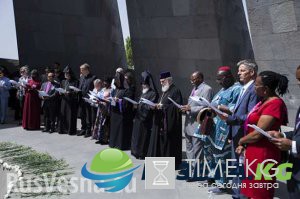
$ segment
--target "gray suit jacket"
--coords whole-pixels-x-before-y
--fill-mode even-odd
[[[190,136],[194,135],[196,129],[198,124],[196,120],[197,116],[201,109],[205,108],[207,106],[203,106],[198,103],[195,102],[189,98],[188,101],[188,105],[192,106],[191,107],[191,111],[189,111],[186,115],[184,133]],[[199,97],[203,97],[209,101],[211,101],[213,97],[213,92],[211,87],[204,82],[198,86],[197,90],[195,90],[194,95],[195,96]]]
[[[287,138],[292,139],[290,140],[296,141],[297,155],[291,154],[289,156],[289,162],[292,163],[293,163],[292,175],[295,180],[300,181],[300,123],[299,125],[300,117],[300,108],[299,106],[296,116],[295,128],[294,131],[289,132],[285,133]],[[297,124],[298,122],[298,126]]]

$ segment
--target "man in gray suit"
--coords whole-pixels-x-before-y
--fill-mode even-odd
[[[198,124],[196,120],[198,113],[205,107],[194,101],[189,98],[188,103],[189,104],[185,105],[181,108],[182,112],[186,113],[185,125],[184,129],[186,140],[186,154],[188,159],[199,159],[203,147],[203,143],[200,139],[193,136],[195,132],[198,125]],[[202,73],[198,71],[196,71],[191,75],[190,79],[191,83],[194,87],[192,91],[190,96],[192,96],[203,97],[209,101],[211,101],[213,94],[212,88],[204,82],[204,77]],[[189,182],[192,179],[188,179]],[[193,173],[193,168],[192,171]]]
[[[296,115],[295,126],[294,131],[283,133],[285,134],[279,133],[281,132],[272,131],[268,132],[274,137],[278,137],[273,142],[280,150],[285,151],[290,151],[289,158],[289,163],[293,163],[292,172],[292,177],[291,179],[287,181],[287,186],[289,194],[289,198],[294,199],[299,199],[300,197],[300,107],[299,107]],[[300,85],[300,66],[299,66],[296,71],[296,77],[298,81],[299,87]]]

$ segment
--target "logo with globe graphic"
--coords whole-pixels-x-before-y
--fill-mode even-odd
[[[118,149],[113,148],[109,148],[103,150],[96,154],[91,163],[89,171],[87,168],[87,163],[83,166],[81,172],[82,176],[86,178],[94,181],[97,187],[102,188],[107,192],[116,192],[121,190],[125,188],[130,182],[132,178],[134,172],[139,166],[134,167],[132,161],[126,153]]]

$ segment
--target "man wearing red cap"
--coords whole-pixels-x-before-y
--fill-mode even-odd
[[[182,96],[180,90],[173,84],[173,80],[171,76],[170,72],[164,72],[160,74],[160,81],[162,88],[162,94],[158,104],[156,105],[154,113],[153,125],[148,152],[147,156],[152,157],[175,157],[175,163],[177,169],[181,163],[182,157],[182,116],[181,111],[167,98],[169,97],[177,103],[182,105]]]

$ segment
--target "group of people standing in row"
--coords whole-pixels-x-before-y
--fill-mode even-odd
[[[144,71],[140,76],[141,91],[137,91],[133,72],[118,68],[114,78],[97,79],[91,72],[91,67],[87,64],[80,65],[80,77],[78,81],[71,68],[67,67],[63,69],[64,77],[60,79],[58,74],[50,70],[45,74],[47,79],[42,83],[39,79],[37,70],[32,70],[30,74],[27,66],[20,68],[21,76],[19,80],[19,98],[23,107],[23,128],[29,130],[40,129],[40,108],[42,103],[44,118],[44,132],[55,132],[91,136],[101,144],[109,144],[110,147],[130,151],[136,158],[155,157],[175,157],[176,168],[179,168],[182,160],[182,115],[185,114],[184,132],[186,143],[186,154],[188,159],[194,159],[207,160],[211,166],[220,162],[224,163],[228,159],[236,159],[237,169],[242,157],[250,162],[256,160],[250,167],[254,172],[259,164],[268,158],[281,162],[281,151],[290,151],[289,160],[293,165],[292,178],[288,183],[288,189],[291,198],[299,198],[300,194],[300,123],[300,116],[299,109],[296,118],[295,131],[286,133],[280,133],[280,126],[288,124],[287,107],[281,98],[288,90],[288,80],[285,76],[272,71],[265,71],[258,73],[258,67],[256,63],[250,60],[241,60],[237,65],[239,78],[236,82],[230,66],[219,66],[216,76],[216,81],[222,87],[214,96],[212,87],[205,83],[203,73],[196,71],[191,74],[190,81],[193,87],[187,103],[183,104],[181,92],[175,85],[170,72],[162,72],[160,75],[161,95],[156,87],[152,76],[149,71]],[[233,189],[232,198],[274,198],[274,188],[251,188],[250,183],[276,183],[274,178],[270,181],[263,179],[257,181],[251,173],[249,179],[241,180],[237,177],[232,179],[232,183],[244,183],[248,186]],[[2,103],[7,103],[2,98],[4,94],[11,86],[8,79],[3,76],[0,68],[1,122],[4,121]],[[221,184],[229,182],[225,174],[215,179],[214,173],[208,173],[209,182],[214,181]],[[270,133],[275,139],[269,140],[256,130],[248,125],[254,125]],[[228,191],[224,188],[212,188],[212,193],[223,193]],[[81,130],[77,133],[76,121],[78,115],[81,120]],[[218,111],[208,108],[208,104],[199,98],[209,101]],[[296,71],[296,77],[300,82],[300,66]],[[44,91],[47,95],[41,96],[39,91]],[[97,97],[90,100],[91,93]],[[187,181],[193,181],[193,175]],[[195,170],[194,164],[191,170]]]

